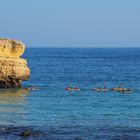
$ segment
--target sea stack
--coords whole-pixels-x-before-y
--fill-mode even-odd
[[[19,57],[23,54],[25,49],[25,45],[22,43],[18,41],[9,39],[1,38],[0,39],[0,88],[20,88],[21,86],[22,81],[30,79],[29,78],[30,74],[30,70],[27,65],[27,61],[24,59]]]

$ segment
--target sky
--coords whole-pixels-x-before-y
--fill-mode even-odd
[[[0,37],[15,39],[19,40],[25,43],[27,47],[140,47],[140,0],[0,0]]]

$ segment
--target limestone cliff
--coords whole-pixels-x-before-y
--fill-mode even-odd
[[[19,57],[24,53],[25,47],[26,46],[22,43],[18,41],[7,39],[1,39],[0,37],[0,88],[19,88],[21,85],[22,80],[28,80],[30,75],[30,71],[27,65],[27,61],[24,59],[23,59]]]

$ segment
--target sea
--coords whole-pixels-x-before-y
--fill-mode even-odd
[[[0,140],[18,140],[22,139],[49,140],[140,140],[140,48],[40,48],[42,47],[34,48],[26,48],[25,54],[21,57],[27,59],[31,74],[29,81],[22,82],[23,88],[17,89],[0,90]],[[125,88],[130,88],[133,92],[127,93],[112,91],[111,89],[119,86]],[[64,89],[70,86],[75,87],[79,87],[81,91],[68,91]],[[105,92],[98,92],[93,89],[100,87],[102,88],[107,87],[109,90]],[[24,138],[21,133],[29,130],[32,134]],[[26,88],[32,88],[36,90],[26,90]]]

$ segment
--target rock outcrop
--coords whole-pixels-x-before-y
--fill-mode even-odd
[[[27,61],[24,59],[20,58],[20,56],[24,53],[25,47],[26,46],[22,43],[18,41],[7,39],[0,38],[0,88],[19,88],[21,86],[21,82],[25,80],[28,80],[30,75],[30,70],[27,65]]]

